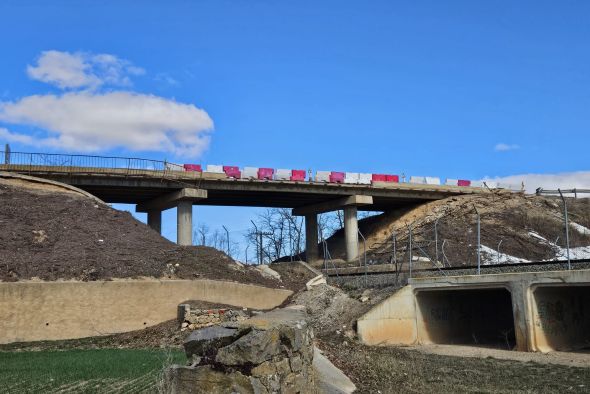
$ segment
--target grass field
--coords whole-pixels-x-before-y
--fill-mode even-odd
[[[175,350],[104,349],[90,350],[44,351],[22,352],[0,352],[0,393],[24,393],[29,392],[44,393],[53,392],[68,393],[108,393],[117,392],[134,393],[157,392],[157,384],[160,379],[164,366],[174,363],[183,363],[187,360],[182,352]]]

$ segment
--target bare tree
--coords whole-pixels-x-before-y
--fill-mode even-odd
[[[297,255],[303,251],[305,242],[304,235],[304,219],[301,217],[293,216],[290,209],[282,208],[274,208],[266,210],[262,213],[253,221],[253,225],[248,231],[245,237],[248,243],[253,246],[256,251],[259,255],[258,260],[261,260],[260,253],[263,261],[273,261],[287,255]]]
[[[193,239],[195,240],[195,244],[199,244],[199,245],[203,246],[207,245],[207,241],[209,237],[209,228],[206,224],[202,223],[201,222],[193,232],[194,234]]]

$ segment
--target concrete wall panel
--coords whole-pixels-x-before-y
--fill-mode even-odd
[[[27,341],[68,339],[102,335],[135,330],[151,326],[176,317],[177,305],[185,300],[199,300],[216,303],[220,303],[256,309],[269,309],[280,305],[292,292],[288,290],[274,289],[232,282],[204,280],[145,280],[78,282],[30,282],[0,283],[0,343]]]
[[[532,292],[533,350],[545,352],[556,350],[574,350],[590,348],[590,286],[538,286]]]
[[[387,344],[403,344],[407,345],[415,343],[416,339],[416,313],[415,308],[414,295],[410,286],[406,286],[379,304],[364,315],[357,322],[357,332],[361,341],[366,344],[370,345]]]

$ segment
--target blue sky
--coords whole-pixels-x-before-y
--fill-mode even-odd
[[[70,152],[81,151],[193,162],[327,170],[400,173],[474,179],[542,174],[545,179],[573,186],[589,186],[587,146],[590,141],[590,4],[586,1],[445,1],[370,1],[176,1],[160,2],[106,1],[5,1],[0,2],[0,143],[10,142],[13,150]],[[220,221],[233,228],[246,227],[252,210],[198,208],[197,217],[214,225]],[[82,62],[84,75],[97,78],[81,81],[59,74],[64,58],[57,56],[42,64],[48,53],[69,55]],[[102,126],[112,131],[96,136],[90,115],[98,103],[121,113]],[[164,118],[185,119],[169,126],[165,120],[138,117],[134,110],[145,103],[169,110]],[[163,233],[173,238],[173,212],[167,212]],[[39,106],[51,109],[51,114],[39,114]],[[63,123],[71,117],[78,127]],[[168,127],[178,131],[169,138]]]

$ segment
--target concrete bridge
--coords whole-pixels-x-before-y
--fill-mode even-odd
[[[305,216],[307,260],[313,261],[318,259],[318,237],[317,214],[329,211],[344,210],[347,260],[355,260],[358,255],[358,239],[357,210],[381,211],[459,195],[488,192],[480,187],[472,187],[405,183],[375,182],[368,184],[351,184],[304,181],[242,179],[228,178],[224,173],[216,173],[170,170],[166,163],[143,159],[105,158],[90,156],[23,154],[16,156],[12,152],[11,159],[0,165],[0,171],[15,172],[69,184],[84,190],[109,203],[136,204],[136,212],[147,212],[148,224],[157,231],[161,231],[161,211],[177,207],[177,242],[182,245],[192,245],[192,205],[271,207],[292,208],[294,215]],[[46,155],[51,159],[43,159]]]

